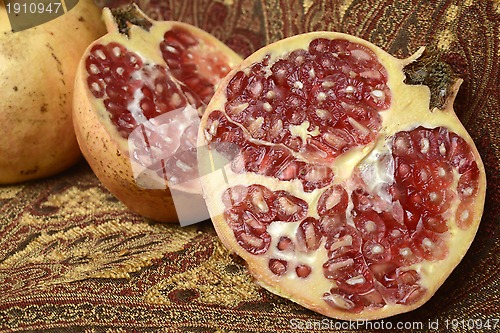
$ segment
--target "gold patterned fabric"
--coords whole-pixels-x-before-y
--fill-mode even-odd
[[[138,4],[153,18],[186,21],[209,31],[245,57],[268,43],[296,34],[316,30],[336,30],[365,38],[398,57],[406,57],[425,44],[442,51],[443,56],[465,80],[455,104],[455,110],[475,141],[486,166],[488,185],[485,213],[476,238],[463,260],[431,300],[415,311],[371,323],[349,323],[326,318],[263,290],[254,283],[241,262],[222,247],[209,221],[187,227],[161,224],[144,219],[128,210],[103,187],[84,161],[62,174],[48,179],[0,188],[0,332],[332,332],[396,331],[407,332],[498,332],[500,328],[499,263],[500,181],[500,86],[499,82],[500,34],[500,1],[440,0],[435,1],[343,0],[139,0]],[[99,1],[101,5],[118,6],[126,1]]]

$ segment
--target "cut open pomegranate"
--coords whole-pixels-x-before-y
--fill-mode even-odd
[[[193,26],[180,22],[151,20],[142,13],[135,4],[127,7],[111,10],[104,8],[103,15],[109,33],[91,44],[82,58],[75,83],[74,114],[74,123],[79,145],[85,157],[100,180],[113,194],[130,208],[144,216],[160,221],[173,222],[178,220],[170,189],[174,187],[182,193],[201,193],[196,162],[196,144],[199,120],[218,83],[241,58],[213,36]]]
[[[271,291],[327,316],[344,319],[377,319],[412,310],[424,304],[435,292],[463,257],[475,236],[483,210],[486,182],[483,164],[472,140],[453,111],[453,101],[461,81],[443,72],[450,85],[447,91],[431,91],[428,86],[412,83],[410,69],[425,76],[425,67],[419,67],[422,59],[429,60],[422,49],[408,59],[398,60],[372,44],[349,35],[330,32],[317,32],[297,36],[272,44],[256,52],[231,71],[218,88],[201,121],[198,145],[208,147],[208,153],[199,154],[199,167],[213,171],[202,178],[206,202],[216,230],[225,246],[243,258],[258,283]]]

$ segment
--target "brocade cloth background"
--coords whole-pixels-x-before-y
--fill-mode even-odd
[[[102,186],[83,160],[79,165],[56,177],[12,186],[0,186],[0,332],[272,332],[355,331],[348,328],[341,330],[338,322],[310,311],[266,291],[254,284],[242,264],[222,247],[209,221],[188,227],[161,224],[146,220],[129,211]],[[468,330],[477,332],[499,331],[499,251],[500,193],[499,189],[500,143],[500,87],[499,83],[500,31],[500,1],[446,0],[429,1],[357,0],[168,0],[140,0],[138,5],[154,18],[186,21],[209,31],[244,56],[269,43],[291,35],[314,30],[332,30],[349,33],[366,39],[399,57],[406,57],[423,45],[431,45],[443,51],[444,57],[465,80],[455,103],[455,110],[475,141],[486,166],[488,186],[484,215],[476,238],[463,260],[431,300],[419,309],[378,322],[379,332],[398,323],[422,323],[422,331],[441,332],[465,332],[472,320],[498,325],[496,330]],[[332,330],[297,329],[299,322],[305,325],[322,323]],[[125,2],[111,0],[106,5],[115,6]],[[360,326],[356,331],[362,332],[368,326]]]

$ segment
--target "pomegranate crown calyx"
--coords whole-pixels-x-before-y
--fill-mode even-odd
[[[430,91],[430,110],[435,108],[444,109],[456,92],[457,86],[457,81],[462,81],[454,71],[450,65],[441,59],[441,53],[425,48],[420,56],[414,61],[405,66],[403,70],[406,76],[405,83],[412,85],[425,85],[429,87]]]
[[[128,36],[130,35],[130,26],[137,26],[147,31],[150,29],[153,23],[151,19],[143,12],[139,8],[135,3],[130,3],[132,4],[111,9],[109,8],[103,8],[103,18],[107,28],[108,32],[117,31]]]

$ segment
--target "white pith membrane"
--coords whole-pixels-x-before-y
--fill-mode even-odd
[[[136,182],[143,189],[164,189],[171,187],[194,193],[201,193],[201,188],[198,179],[196,156],[196,139],[200,117],[211,95],[204,100],[190,87],[188,82],[201,91],[206,86],[214,90],[222,78],[240,59],[236,54],[224,54],[228,48],[204,31],[184,23],[167,21],[163,22],[152,21],[149,31],[131,24],[127,36],[116,31],[107,34],[92,45],[87,58],[94,57],[97,61],[87,66],[82,78],[89,83],[88,97],[102,124],[108,133],[114,138],[118,149],[129,158]],[[174,76],[179,72],[184,76],[182,61],[176,63],[175,56],[187,58],[194,61],[190,66],[197,65],[194,74],[186,78]],[[186,50],[180,53],[175,44],[170,44],[166,37],[167,33],[187,38],[189,44],[194,41],[194,45],[184,44]],[[122,108],[125,121],[120,119],[113,121],[113,117],[108,110],[113,107]],[[110,64],[115,72],[112,79],[107,81],[101,79],[102,71],[106,71]],[[120,95],[127,100],[119,105],[108,95],[108,88],[113,95]],[[108,10],[104,15],[112,29],[117,30],[116,24]],[[115,60],[109,60],[102,50],[93,49],[102,47],[115,56]],[[144,109],[155,109],[154,116],[146,116]],[[154,95],[154,99],[144,93],[145,88]],[[127,72],[127,64],[137,65]],[[116,125],[123,126],[120,130]]]
[[[452,110],[453,95],[444,110],[429,110],[430,93],[427,87],[405,85],[402,67],[419,57],[421,51],[409,59],[399,60],[363,40],[337,33],[312,33],[278,42],[250,56],[224,79],[202,118],[198,146],[208,145],[209,154],[199,154],[200,169],[213,172],[201,178],[208,208],[218,234],[225,246],[243,258],[256,281],[269,290],[327,316],[343,319],[377,319],[409,311],[423,304],[431,297],[462,258],[473,239],[479,224],[485,195],[485,179],[483,165],[472,140]],[[273,130],[283,131],[283,119],[275,118],[273,125],[263,130],[264,118],[236,118],[250,106],[248,101],[233,103],[227,100],[227,88],[239,72],[250,73],[252,67],[267,57],[269,64],[263,71],[270,75],[272,65],[298,49],[307,49],[310,42],[318,38],[335,39],[347,39],[373,52],[388,74],[386,90],[372,89],[371,96],[378,99],[391,98],[389,107],[377,110],[381,118],[380,128],[372,130],[376,137],[370,142],[352,147],[331,159],[320,155],[308,155],[304,148],[292,149],[285,144],[271,143],[265,138],[272,137]],[[390,254],[391,259],[409,263],[396,265],[396,275],[409,282],[389,291],[375,278],[371,289],[358,292],[346,292],[368,282],[362,272],[343,278],[326,278],[323,265],[330,260],[329,269],[332,276],[342,275],[342,269],[358,263],[342,251],[352,251],[353,238],[347,233],[335,236],[318,236],[311,227],[301,230],[299,226],[312,219],[321,220],[318,202],[324,193],[330,190],[335,192],[341,186],[347,193],[345,221],[335,215],[325,225],[336,230],[357,230],[361,251],[370,251],[373,256],[380,255],[392,243],[384,243],[385,239],[404,238],[394,229],[392,235],[384,234],[383,239],[361,239],[361,232],[355,222],[356,217],[354,195],[361,187],[372,199],[367,210],[381,215],[386,214],[403,224],[403,210],[401,202],[389,190],[396,182],[393,146],[405,143],[395,139],[397,132],[415,132],[421,127],[428,129],[443,128],[452,136],[456,135],[464,139],[480,172],[476,192],[471,188],[461,189],[462,200],[456,190],[461,176],[456,167],[446,169],[438,167],[437,176],[450,182],[446,196],[447,210],[433,214],[445,220],[447,231],[430,233],[425,230],[422,216],[411,236],[419,243],[402,244]],[[296,163],[312,163],[333,171],[333,178],[325,185],[320,182],[307,189],[305,180],[297,176],[297,168],[292,170],[296,177],[265,173],[266,157],[272,149],[287,152]],[[307,120],[289,126],[290,137],[297,138],[303,143],[322,134],[320,129]],[[286,212],[287,220],[274,219],[270,222],[264,219],[271,206]],[[256,153],[245,156],[245,152],[238,154],[238,133],[243,133],[246,145]],[[364,225],[366,235],[377,233],[377,222],[368,220]],[[326,210],[336,206],[341,199],[342,194],[326,199]],[[348,119],[349,123],[355,131],[362,133],[368,129],[354,119]],[[252,80],[246,91],[257,96],[263,89]],[[455,214],[461,201],[468,201],[464,209],[458,216],[466,220],[465,225],[456,219]],[[251,198],[252,213],[238,213],[238,207],[248,207],[243,198]],[[422,138],[418,147],[422,155],[429,153],[429,142]],[[363,264],[373,264],[369,271],[374,273],[378,266],[363,253]],[[307,176],[315,180],[326,175],[318,168]],[[428,200],[438,202],[441,197],[440,193],[429,190]],[[271,103],[264,102],[259,106],[264,112],[274,112]],[[303,89],[306,82],[296,81],[290,89]],[[271,203],[263,197],[269,192],[277,199]],[[329,98],[321,92],[315,96],[319,102]],[[320,118],[330,111],[318,108],[316,112]],[[415,251],[426,252],[417,260],[413,260]],[[322,88],[336,87],[334,82],[324,82]],[[443,157],[448,155],[442,144],[438,150]],[[265,94],[268,101],[277,94],[273,91]],[[260,155],[255,146],[268,148]],[[353,54],[363,58],[364,52],[354,50]],[[382,260],[381,269],[390,262]],[[347,86],[344,90],[353,91],[355,87]],[[252,157],[256,160],[249,163],[244,160]],[[306,204],[306,213],[303,208],[298,200]],[[264,192],[260,191],[257,185],[264,185]],[[309,244],[312,249],[307,250],[304,244]],[[356,302],[364,304],[360,309]],[[234,195],[229,201],[229,193]]]

